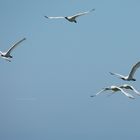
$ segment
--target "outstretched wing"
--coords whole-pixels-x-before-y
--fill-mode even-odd
[[[89,96],[91,97],[94,97],[98,95],[104,91],[106,91],[105,87],[104,89],[100,90],[99,92],[94,95]]]
[[[22,42],[27,39],[25,38],[22,39],[13,45],[6,53],[6,55],[10,55],[11,51],[16,47]]]
[[[95,9],[90,10],[85,12],[78,13],[72,16],[68,16],[68,18],[76,18],[83,15],[87,14],[93,11],[95,11]]]
[[[111,72],[108,72],[112,75],[114,75],[120,78],[124,78],[124,76],[120,74]]]
[[[126,96],[132,99],[135,99],[132,95],[126,92],[121,88],[119,87],[115,87],[117,88]]]
[[[134,92],[138,95],[140,96],[140,92],[137,91],[134,87],[129,85]]]
[[[52,17],[44,16],[45,18],[52,19],[59,19],[66,18],[61,16],[59,17]]]
[[[132,68],[129,75],[129,78],[132,79],[136,71],[140,66],[140,61],[136,63]]]

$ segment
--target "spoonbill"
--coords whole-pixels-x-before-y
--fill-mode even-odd
[[[11,52],[14,48],[15,50],[15,46],[16,47],[22,42],[27,39],[25,38],[22,39],[9,48],[8,51],[4,52],[1,52],[0,50],[0,56],[4,59],[10,62],[12,61],[9,59],[14,57],[12,55],[11,57]]]
[[[112,86],[104,88],[100,91],[94,95],[89,96],[92,97],[94,97],[105,91],[109,91],[108,90],[112,91],[112,93],[114,93],[120,91],[126,96],[132,99],[134,99],[134,97],[130,94],[126,92],[121,88],[117,86],[113,86],[112,84]]]
[[[137,91],[133,86],[126,84],[123,85],[119,87],[123,89],[129,89],[133,91],[138,95],[140,96],[140,92]]]
[[[136,81],[136,78],[135,80],[134,75],[136,71],[140,66],[140,61],[136,63],[132,68],[128,76],[124,76],[120,74],[116,73],[114,73],[110,72],[111,75],[115,75],[119,78],[126,81]]]
[[[90,10],[85,12],[78,13],[74,15],[70,16],[62,17],[64,16],[54,17],[44,16],[45,18],[52,19],[65,19],[69,21],[70,22],[78,23],[77,22],[76,17],[77,19],[80,15],[81,16],[85,15],[93,11],[95,11],[95,9]]]

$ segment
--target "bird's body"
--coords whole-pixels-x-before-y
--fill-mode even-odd
[[[95,10],[96,9],[92,9],[92,10],[80,13],[76,14],[72,16],[68,16],[62,17],[64,16],[56,17],[52,17],[44,16],[45,18],[52,19],[65,19],[69,21],[70,22],[72,22],[77,23],[76,18],[83,15],[90,13],[90,12]]]
[[[10,62],[12,61],[9,59],[14,57],[12,55],[11,57],[11,52],[14,48],[15,50],[15,46],[16,47],[22,42],[27,39],[25,38],[22,39],[16,43],[11,47],[7,50],[9,51],[3,52],[0,51],[0,56],[6,60]]]
[[[123,89],[129,89],[133,91],[138,95],[140,96],[140,92],[137,91],[133,86],[126,84],[123,85],[119,87]]]
[[[120,91],[126,96],[132,99],[134,99],[134,97],[130,94],[126,92],[121,88],[118,86],[112,86],[104,88],[103,89],[94,95],[91,95],[91,97],[94,97],[105,91],[109,91],[108,90],[112,91],[112,93],[114,93]]]
[[[70,22],[74,22],[77,23],[76,18],[74,17],[66,17],[64,18]]]
[[[114,73],[110,72],[111,75],[115,75],[121,79],[127,81],[136,81],[136,78],[135,80],[134,75],[136,71],[140,66],[140,61],[136,63],[132,68],[128,76],[124,76],[120,74],[116,73]]]

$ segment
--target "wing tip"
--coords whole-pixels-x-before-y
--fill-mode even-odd
[[[91,10],[91,11],[95,11],[95,8],[94,8],[92,9]]]
[[[50,18],[48,16],[44,16],[46,18]]]
[[[112,75],[114,75],[114,73],[110,72],[108,72]]]
[[[91,98],[97,96],[95,95],[90,95]]]

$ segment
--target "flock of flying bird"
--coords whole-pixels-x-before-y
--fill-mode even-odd
[[[45,18],[52,19],[65,19],[69,21],[70,22],[78,23],[77,22],[77,20],[76,19],[81,16],[85,15],[95,10],[96,9],[93,9],[88,11],[75,14],[76,15],[61,17],[63,16],[59,17],[61,16],[57,17],[52,17],[44,16]],[[1,52],[0,50],[0,56],[4,59],[10,62],[12,61],[9,59],[13,58],[11,55],[11,51],[15,49],[15,47],[16,47],[22,42],[27,39],[25,38],[22,39],[9,48],[8,51],[5,52]]]
[[[134,91],[134,93],[140,96],[140,92],[139,92],[132,86],[127,84],[123,84],[125,85],[115,86],[113,85],[109,87],[104,88],[100,91],[94,95],[89,96],[91,97],[95,97],[101,93],[105,91],[113,91],[111,92],[112,94],[117,92],[120,91],[126,96],[132,99],[134,99],[134,96],[133,96],[129,93],[123,90],[128,89]],[[136,78],[135,80],[134,75],[136,71],[140,66],[140,62],[137,62],[132,68],[128,76],[124,76],[120,74],[116,73],[110,72],[111,75],[114,75],[118,77],[123,80],[128,81],[136,81]],[[77,23],[77,20],[76,19],[81,16],[85,15],[95,10],[96,9],[94,9],[84,12],[76,14],[72,16],[61,16],[57,17],[45,16],[44,17],[48,19],[66,19],[67,21]],[[24,38],[22,39],[14,44],[14,45],[9,48],[6,52],[1,52],[0,50],[0,56],[4,59],[10,62],[11,62],[11,58],[13,58],[13,56],[11,54],[12,51],[22,42],[26,40],[26,38]]]
[[[91,97],[94,97],[105,91],[112,91],[112,94],[116,92],[120,91],[126,96],[132,99],[135,99],[134,96],[133,96],[129,93],[123,90],[127,89],[126,90],[128,89],[129,90],[135,91],[133,92],[140,96],[140,92],[139,92],[132,86],[128,84],[123,84],[125,85],[115,86],[113,85],[109,87],[104,88],[100,91],[94,95],[91,95]],[[140,61],[136,63],[132,68],[128,76],[124,76],[120,74],[116,73],[110,72],[111,75],[114,75],[121,79],[125,81],[136,81],[136,78],[135,80],[134,75],[136,71],[140,66]]]

